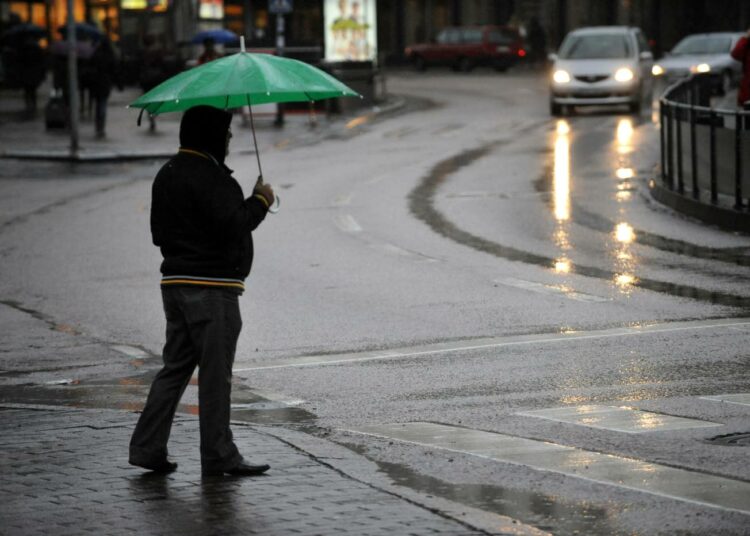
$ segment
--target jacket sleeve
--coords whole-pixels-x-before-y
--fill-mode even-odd
[[[254,196],[244,199],[241,187],[233,177],[227,173],[221,172],[214,179],[203,203],[207,219],[211,228],[211,232],[220,240],[235,240],[247,235],[256,228],[264,219],[267,213],[267,207],[261,200]]]
[[[738,40],[730,54],[736,60],[742,63],[746,55],[749,41],[750,41],[745,35]]]

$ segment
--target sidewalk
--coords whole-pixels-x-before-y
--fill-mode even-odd
[[[177,471],[165,476],[152,475],[127,463],[128,443],[150,381],[161,359],[142,351],[140,356],[127,355],[116,341],[100,340],[57,323],[32,310],[1,301],[0,324],[8,328],[0,339],[0,534],[12,536],[38,534],[171,534],[380,535],[386,536],[419,535],[542,534],[537,530],[502,516],[481,511],[399,486],[382,473],[375,463],[349,449],[310,433],[315,421],[299,418],[301,409],[234,411],[233,431],[240,450],[250,461],[266,461],[272,467],[266,475],[252,478],[218,477],[203,479],[200,474],[198,419],[195,410],[197,387],[189,385],[177,414],[169,444],[171,457],[180,464]],[[233,402],[243,406],[266,400],[238,384],[233,390]]]
[[[70,158],[70,133],[63,129],[46,130],[44,122],[44,109],[49,93],[48,81],[38,91],[38,111],[35,118],[24,118],[23,93],[19,90],[0,89],[0,158],[12,158],[46,160],[72,160],[85,162],[130,160],[169,157],[177,150],[180,113],[170,113],[158,115],[156,132],[150,132],[148,117],[144,114],[140,128],[137,121],[140,110],[126,107],[142,93],[139,88],[129,87],[121,92],[114,89],[109,99],[106,126],[106,138],[96,139],[93,115],[85,115],[79,123],[79,158]],[[275,117],[273,104],[256,107],[255,123],[260,151],[267,147],[279,144],[289,144],[291,139],[298,143],[310,143],[335,134],[335,130],[342,130],[352,117],[340,115],[329,119],[323,114],[316,115],[317,127],[311,128],[309,115],[305,113],[289,113],[285,115],[285,126],[279,129],[273,125]],[[238,113],[233,122],[234,136],[232,148],[234,152],[254,153],[249,124]],[[393,101],[378,109],[362,108],[356,117],[377,115],[402,106],[403,102]]]
[[[236,442],[249,459],[268,462],[273,467],[266,475],[252,478],[224,477],[201,478],[198,450],[198,420],[178,415],[170,441],[170,454],[179,464],[177,472],[164,476],[147,473],[127,463],[127,444],[137,417],[135,413],[100,410],[5,405],[0,407],[3,431],[0,440],[0,467],[3,477],[0,493],[1,533],[11,535],[40,534],[177,534],[184,535],[225,534],[286,534],[427,535],[472,535],[487,534],[349,477],[284,442],[248,426],[234,426]]]

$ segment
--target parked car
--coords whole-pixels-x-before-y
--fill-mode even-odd
[[[712,78],[716,92],[723,95],[741,78],[742,64],[730,57],[730,52],[743,33],[717,32],[690,35],[680,40],[670,52],[653,66],[652,73],[667,86],[682,78],[698,73],[704,73]]]
[[[557,54],[549,55],[553,64],[550,85],[550,114],[559,115],[577,106],[600,105],[627,105],[632,113],[639,113],[644,103],[650,104],[653,87],[652,67],[653,56],[645,36],[638,28],[621,26],[587,27],[572,31],[564,39]]]
[[[522,36],[516,28],[504,26],[475,26],[473,27],[449,27],[442,30],[433,42],[410,45],[405,50],[405,55],[413,64],[417,70],[423,70],[430,65],[450,65],[454,70],[467,71],[478,65],[489,65],[500,71],[505,71],[527,55]]]

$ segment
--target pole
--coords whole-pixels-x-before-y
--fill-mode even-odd
[[[79,103],[78,84],[77,61],[77,47],[75,25],[74,0],[67,0],[67,29],[68,59],[68,82],[69,100],[68,104],[69,108],[70,146],[70,158],[78,158],[79,142]]]
[[[284,55],[285,41],[285,21],[283,13],[276,13],[276,52],[277,56],[281,57]],[[277,110],[275,122],[275,126],[280,127],[284,125],[284,107],[283,103],[277,103]]]

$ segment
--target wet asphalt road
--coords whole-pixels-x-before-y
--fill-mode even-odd
[[[617,110],[591,110],[558,122],[548,117],[542,76],[522,71],[505,75],[479,70],[467,75],[434,70],[423,74],[402,73],[389,78],[389,90],[407,98],[407,113],[351,124],[335,137],[310,146],[284,142],[263,148],[264,174],[283,196],[282,212],[268,218],[256,235],[256,261],[242,305],[245,325],[235,366],[242,388],[284,408],[273,416],[349,446],[375,460],[399,484],[506,515],[557,533],[744,532],[749,515],[535,469],[353,433],[356,427],[399,422],[430,421],[534,439],[748,481],[747,447],[719,447],[704,440],[715,435],[750,430],[750,407],[706,401],[700,396],[749,392],[750,239],[697,224],[650,202],[646,187],[658,158],[658,135],[648,111],[638,118]],[[149,187],[157,164],[121,164],[95,167],[11,164],[3,166],[0,235],[2,301],[110,345],[123,343],[159,355],[163,329],[158,290],[158,253],[150,244],[148,225]],[[632,434],[517,415],[524,411],[590,404],[624,406],[718,423],[721,427]],[[247,189],[255,175],[253,155],[233,155],[229,162]]]

